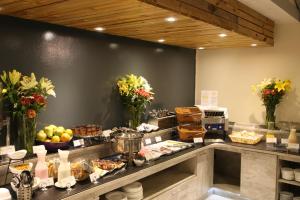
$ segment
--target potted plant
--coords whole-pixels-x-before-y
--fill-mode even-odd
[[[131,74],[123,77],[118,80],[117,83],[119,93],[123,102],[126,106],[130,114],[131,119],[129,123],[130,128],[136,129],[136,127],[140,125],[141,121],[141,117],[145,110],[147,105],[154,99],[152,89],[150,85],[146,79],[141,76],[138,76]]]
[[[11,115],[12,119],[16,122],[17,126],[17,130],[18,144],[20,148],[25,148],[28,152],[32,152],[32,145],[33,147],[36,131],[36,121],[37,117],[41,110],[45,108],[47,104],[47,96],[56,96],[52,82],[48,79],[43,77],[37,82],[34,72],[29,76],[22,75],[21,73],[15,70],[7,72],[5,71],[0,75],[3,86],[1,94],[3,101],[4,106],[4,110]]]

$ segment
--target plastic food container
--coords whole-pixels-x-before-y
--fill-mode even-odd
[[[293,169],[284,167],[285,168],[281,168],[281,172],[282,178],[286,180],[290,180],[290,181],[295,179],[294,169],[293,171]]]

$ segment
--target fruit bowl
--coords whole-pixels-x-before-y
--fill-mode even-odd
[[[57,149],[65,150],[69,148],[69,145],[71,140],[68,142],[46,142],[36,141],[37,145],[44,145],[47,151],[50,152],[56,152],[59,150]]]

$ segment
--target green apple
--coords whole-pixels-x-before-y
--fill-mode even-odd
[[[45,127],[44,131],[47,135],[48,138],[52,138],[54,133],[53,128],[49,127]]]
[[[47,134],[42,130],[40,130],[37,134],[37,140],[44,142],[47,138]]]
[[[54,136],[55,135],[60,137],[63,133],[65,131],[64,127],[60,127],[62,126],[59,127],[58,126],[54,132]]]
[[[55,136],[52,137],[51,142],[56,143],[60,142],[60,137],[55,135]]]

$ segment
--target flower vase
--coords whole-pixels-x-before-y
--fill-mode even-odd
[[[265,124],[266,122],[266,127],[268,127],[268,125],[270,122],[275,123],[276,118],[275,115],[276,105],[266,105],[266,119]]]
[[[142,113],[138,108],[132,107],[130,108],[129,109],[130,117],[131,119],[129,121],[129,127],[133,129],[136,129],[141,123],[141,115]]]
[[[33,147],[35,139],[36,133],[36,118],[28,118],[27,116],[23,115],[19,117],[18,118],[18,126],[17,130],[19,147],[22,149],[26,149],[28,153],[33,153]]]

